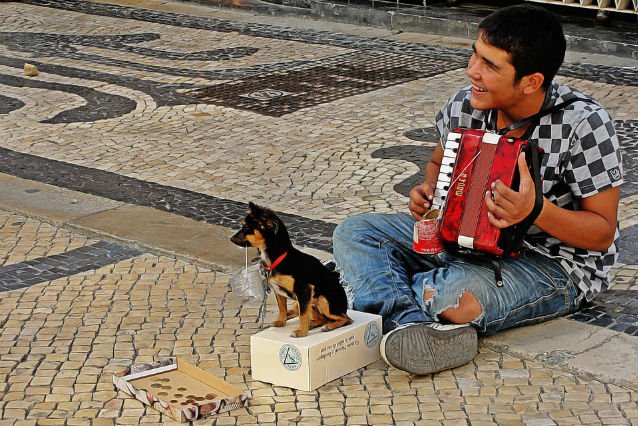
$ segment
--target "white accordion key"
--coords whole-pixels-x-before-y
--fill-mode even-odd
[[[436,184],[435,189],[436,189],[444,193],[444,192],[448,190],[451,182],[451,178],[447,175],[440,175]]]
[[[434,197],[432,201],[431,210],[442,210],[445,205],[445,196],[441,196],[441,194],[437,191],[435,191]]]
[[[437,181],[436,189],[438,189],[443,192],[447,192],[449,189],[450,183],[449,179],[448,181],[445,181],[441,179],[439,179],[438,183]]]
[[[442,166],[444,166],[453,167],[455,163],[455,159],[454,158],[444,157],[442,160]]]
[[[458,148],[460,144],[461,138],[461,134],[455,133],[450,133],[448,136],[445,146],[445,150],[454,150]]]
[[[446,144],[444,152],[445,151],[449,150],[451,151],[457,149],[459,146],[459,140],[458,142],[455,138],[454,140],[448,140]]]
[[[451,176],[453,172],[453,166],[443,165],[441,165],[439,173],[439,177],[446,175],[447,175]]]
[[[444,151],[442,161],[442,165],[448,165],[453,166],[456,161],[457,152],[456,148],[455,150],[449,149],[448,151],[447,147]]]

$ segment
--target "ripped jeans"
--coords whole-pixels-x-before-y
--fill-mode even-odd
[[[336,227],[333,237],[334,258],[344,280],[352,289],[354,298],[354,309],[382,315],[384,334],[398,325],[413,322],[438,321],[441,311],[458,306],[460,297],[467,291],[472,292],[482,306],[481,313],[471,324],[482,334],[492,334],[503,329],[540,322],[564,315],[576,310],[581,299],[579,291],[558,261],[529,250],[515,259],[503,259],[503,287],[496,287],[493,268],[489,258],[455,256],[445,252],[435,255],[418,254],[412,250],[412,236],[415,219],[408,214],[376,214],[370,213],[350,217]]]

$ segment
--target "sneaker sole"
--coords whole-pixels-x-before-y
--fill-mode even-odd
[[[406,327],[385,335],[381,343],[381,354],[386,363],[404,371],[417,375],[425,375],[456,367],[470,362],[477,355],[478,345],[478,338],[475,329],[469,326],[463,326],[456,328],[444,330],[437,330],[424,324]]]

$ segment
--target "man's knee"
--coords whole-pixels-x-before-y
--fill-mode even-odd
[[[333,232],[333,239],[341,239],[347,241],[361,229],[366,227],[364,219],[361,215],[353,215],[355,216],[350,216],[345,219],[340,223],[336,227]]]
[[[383,216],[376,213],[364,213],[348,217],[338,224],[333,233],[333,246],[342,246],[349,247],[352,242],[360,242],[366,240],[370,240],[375,241],[380,238],[378,235],[380,233],[379,228],[383,226]]]
[[[447,308],[439,314],[439,318],[454,324],[466,324],[479,318],[483,311],[483,309],[479,301],[474,294],[468,290],[463,293],[459,299],[458,306]]]

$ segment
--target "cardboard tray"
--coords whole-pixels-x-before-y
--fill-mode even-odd
[[[170,358],[167,360],[134,366],[113,375],[113,382],[116,388],[128,394],[179,422],[186,422],[243,407],[247,404],[248,395],[238,388],[212,375],[197,367],[179,359]]]

